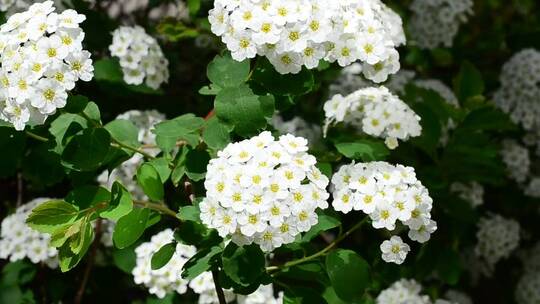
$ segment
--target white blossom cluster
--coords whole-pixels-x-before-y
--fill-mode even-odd
[[[219,304],[219,300],[216,292],[214,283],[212,273],[207,271],[201,274],[189,282],[189,286],[195,293],[199,295],[198,304]],[[232,291],[227,289],[223,289],[225,297],[227,303],[231,303],[236,299],[236,295]]]
[[[200,205],[202,222],[209,227],[217,229],[220,235],[224,237],[232,235],[232,241],[239,245],[256,243],[265,251],[270,251],[282,245],[293,242],[297,235],[308,230],[318,222],[316,208],[328,208],[327,200],[329,195],[325,189],[330,181],[315,167],[316,158],[307,153],[308,143],[306,139],[288,134],[280,136],[276,141],[270,132],[266,131],[253,138],[230,144],[218,153],[218,157],[211,160],[208,166],[205,184],[207,195]]]
[[[277,299],[274,295],[274,291],[273,287],[270,283],[269,285],[262,285],[253,293],[247,296],[239,295],[238,294],[237,301],[238,304],[283,304],[283,293],[279,293]]]
[[[101,8],[105,9],[110,18],[114,19],[118,19],[121,17],[124,22],[126,18],[131,20],[134,15],[139,12],[147,9],[149,4],[149,0],[102,0],[98,2]],[[160,20],[166,18],[174,18],[180,20],[185,20],[189,18],[188,11],[184,1],[180,0],[176,0],[174,1],[167,1],[151,9],[148,13],[148,17],[152,20]],[[84,0],[92,5],[96,4],[96,0]]]
[[[520,239],[520,226],[518,222],[512,219],[507,219],[497,214],[493,214],[482,218],[478,221],[478,229],[476,235],[477,239],[477,243],[475,247],[475,254],[486,264],[488,272],[487,274],[492,273],[497,262],[504,258],[509,257],[512,252],[518,247]]]
[[[342,166],[332,178],[333,192],[332,191],[333,200],[332,205],[335,210],[347,213],[353,210],[361,210],[371,218],[373,227],[377,229],[384,228],[391,231],[396,229],[396,222],[401,222],[409,228],[408,236],[411,240],[423,243],[429,240],[432,233],[437,229],[436,222],[431,219],[432,200],[426,188],[417,179],[413,168],[400,165],[395,166],[385,162],[371,162],[346,165]],[[407,253],[410,249],[399,237],[393,236],[389,241],[385,241],[381,246],[382,256],[385,261],[400,264],[404,261]]]
[[[127,84],[138,85],[144,83],[148,86],[154,89],[158,89],[162,83],[167,82],[169,77],[168,65],[168,61],[165,57],[156,39],[148,35],[142,27],[138,26],[131,27],[125,26],[121,26],[113,32],[113,40],[109,48],[112,56],[118,57],[124,76],[124,80]]]
[[[531,161],[530,159],[529,150],[514,140],[504,140],[501,152],[502,159],[507,169],[509,176],[518,183],[523,183],[529,178]]]
[[[16,212],[4,218],[1,223],[0,244],[0,259],[8,259],[12,262],[28,258],[32,263],[36,264],[42,262],[52,268],[56,268],[58,265],[57,249],[50,245],[50,235],[36,231],[27,226],[26,221],[33,208],[49,200],[48,198],[37,198],[17,208]]]
[[[413,82],[415,86],[428,90],[431,90],[437,93],[449,104],[457,108],[460,108],[459,102],[453,91],[444,83],[437,79],[418,79]]]
[[[412,39],[418,47],[425,49],[433,49],[439,47],[452,47],[453,41],[459,30],[460,25],[467,22],[468,16],[473,14],[473,0],[415,0],[410,4],[410,9],[413,13],[408,28]]]
[[[430,304],[432,303],[429,297],[421,294],[422,287],[419,283],[414,280],[401,279],[401,280],[395,282],[388,288],[384,290],[379,294],[375,300],[376,304]]]
[[[319,125],[311,124],[306,121],[300,117],[295,117],[288,121],[284,121],[282,117],[276,114],[272,120],[272,126],[281,134],[291,134],[297,136],[302,137],[307,139],[310,145],[314,145],[320,141],[322,134],[322,130]]]
[[[385,87],[384,86],[361,89],[345,97],[339,94],[334,96],[324,104],[324,110],[326,119],[325,124],[325,131],[329,126],[342,122],[353,126],[359,129],[366,134],[377,137],[384,138],[386,145],[391,149],[398,147],[398,139],[403,140],[407,140],[411,137],[415,137],[421,134],[422,128],[419,122],[420,118],[411,108]]]
[[[511,118],[515,123],[519,124],[527,131],[539,132],[540,124],[540,92],[540,88],[538,84],[540,81],[540,52],[534,49],[524,49],[516,54],[507,62],[503,66],[500,78],[501,87],[496,92],[493,97],[496,104],[504,111],[509,114]]]
[[[529,183],[525,186],[524,193],[528,196],[536,198],[540,198],[540,177],[534,177],[530,179]]]
[[[196,252],[195,247],[177,243],[176,250],[169,262],[161,268],[156,270],[152,270],[151,265],[152,256],[163,246],[170,243],[174,240],[174,233],[172,229],[167,229],[151,237],[150,241],[139,245],[135,250],[137,258],[135,267],[132,271],[135,284],[142,284],[147,287],[150,293],[155,295],[159,298],[164,298],[167,293],[176,292],[180,294],[186,293],[188,285],[188,281],[182,279],[181,274],[183,266]]]
[[[337,61],[340,66],[346,66],[358,60],[363,63],[362,70],[366,78],[384,81],[389,74],[399,71],[399,55],[395,47],[405,43],[405,38],[400,17],[378,0],[357,1],[353,0],[336,1],[312,0],[216,0],[214,8],[208,13],[212,32],[221,37],[235,60],[241,61],[247,58],[253,58],[257,55],[266,56],[280,74],[297,73],[305,66],[309,69],[317,67],[321,59],[331,62]]]
[[[534,247],[527,251],[523,258],[522,256],[524,273],[519,280],[515,289],[515,299],[518,304],[535,304],[540,302],[540,241]]]
[[[466,184],[457,182],[452,184],[451,183],[450,191],[456,193],[458,197],[470,203],[472,207],[477,207],[484,204],[484,187],[477,182],[471,182]]]
[[[147,198],[143,191],[134,180],[138,168],[144,161],[143,156],[137,153],[110,172],[105,171],[96,179],[100,184],[110,189],[113,183],[118,180],[130,193],[135,200],[146,200]],[[127,120],[132,122],[136,126],[139,131],[138,136],[139,143],[150,145],[151,144],[155,144],[155,134],[152,132],[153,126],[165,120],[165,115],[154,110],[141,111],[137,110],[131,110],[118,116],[117,119]],[[159,153],[159,149],[145,149],[146,152],[154,156]]]
[[[0,119],[9,122],[18,130],[23,130],[27,124],[42,124],[48,116],[53,115],[58,108],[62,108],[66,105],[67,97],[67,92],[73,89],[77,80],[90,81],[93,76],[93,68],[90,53],[82,49],[82,42],[85,35],[79,24],[87,18],[73,10],[66,10],[59,14],[54,12],[55,8],[52,1],[34,4],[26,11],[12,15],[0,28],[0,60],[1,64],[0,73]]]

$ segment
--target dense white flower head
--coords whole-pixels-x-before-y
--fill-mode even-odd
[[[42,262],[52,268],[56,268],[58,265],[57,249],[50,246],[50,235],[36,231],[27,226],[26,221],[33,208],[49,200],[48,198],[39,198],[17,208],[16,212],[4,218],[1,223],[0,244],[0,259],[8,259],[12,262],[28,258],[32,263],[37,264]]]
[[[391,149],[398,147],[398,139],[404,141],[421,134],[422,128],[419,122],[420,118],[411,108],[385,87],[381,87],[375,88],[367,88],[358,90],[351,94],[344,97],[339,94],[334,96],[324,104],[324,110],[326,119],[325,124],[325,130],[331,125],[343,122],[343,123],[354,126],[366,134],[385,139],[385,143]]]
[[[182,279],[181,274],[183,266],[196,252],[195,247],[178,243],[174,254],[168,263],[162,268],[155,270],[151,270],[151,261],[153,254],[157,252],[163,246],[170,243],[174,240],[174,233],[171,229],[167,229],[151,237],[150,241],[139,245],[135,250],[137,258],[135,267],[132,271],[135,284],[142,284],[147,287],[150,293],[155,295],[159,298],[163,298],[169,293],[176,292],[180,294],[186,293],[188,284],[188,281]]]
[[[515,291],[515,297],[516,303],[521,304],[536,304],[540,302],[540,272],[528,272],[520,278],[517,284]]]
[[[530,170],[531,162],[529,152],[527,148],[521,145],[517,142],[513,140],[505,140],[501,151],[501,155],[504,162],[507,168],[507,172],[510,177],[518,183],[523,183],[529,178],[530,174]]]
[[[520,226],[518,222],[512,219],[507,219],[497,214],[493,214],[486,217],[481,218],[478,223],[478,229],[476,234],[477,242],[475,249],[476,255],[485,262],[489,270],[493,270],[497,262],[502,259],[509,257],[512,252],[518,247],[520,239]]]
[[[4,12],[6,11],[13,6],[16,2],[16,0],[0,0],[0,11]]]
[[[466,22],[469,15],[473,14],[473,0],[415,0],[410,4],[410,9],[413,13],[408,28],[412,39],[417,46],[424,49],[433,49],[439,47],[452,47],[454,38],[459,30],[460,25]]]
[[[18,130],[23,130],[27,124],[33,125],[42,124],[48,116],[53,115],[57,109],[62,108],[66,105],[67,97],[67,92],[73,89],[77,80],[90,81],[93,77],[93,68],[90,53],[82,48],[82,42],[85,35],[79,25],[86,17],[70,9],[59,14],[55,12],[52,0],[41,3],[34,4],[26,11],[12,15],[0,28],[0,119],[9,122]]]
[[[540,177],[533,177],[533,179],[532,177],[526,186],[525,185],[524,193],[528,196],[536,198],[540,198]]]
[[[199,295],[198,304],[220,304],[216,291],[214,282],[213,277],[211,272],[204,272],[189,282],[189,286],[195,293]],[[231,303],[236,299],[236,295],[230,290],[224,289],[224,293],[227,303]]]
[[[385,228],[390,231],[396,230],[396,223],[401,222],[410,229],[408,235],[411,240],[423,243],[429,240],[432,233],[437,229],[436,222],[431,219],[432,200],[426,188],[417,179],[413,168],[400,165],[395,166],[385,162],[370,162],[344,165],[332,176],[333,196],[332,207],[337,211],[347,213],[353,210],[360,210],[371,217],[373,227],[377,229]],[[385,261],[391,259],[395,262],[402,262],[409,248],[401,242],[400,238],[394,238],[389,241],[384,242],[381,247]],[[390,253],[398,254],[399,258],[384,257],[388,250],[393,251],[393,244],[399,245],[399,251]]]
[[[110,172],[105,171],[97,177],[97,181],[103,186],[110,189],[115,181],[119,181],[130,193],[135,200],[146,200],[147,198],[143,191],[134,180],[137,170],[144,161],[143,156],[137,153]],[[128,120],[132,122],[139,130],[138,137],[139,142],[144,145],[150,145],[155,144],[155,134],[151,131],[155,125],[165,120],[165,115],[154,110],[141,111],[137,110],[131,110],[118,116],[117,119]],[[159,149],[145,149],[145,152],[155,156],[159,153]]]
[[[380,246],[382,254],[382,258],[385,262],[390,263],[394,263],[399,265],[403,263],[407,255],[410,250],[410,246],[408,244],[404,243],[400,236],[393,236],[388,240],[384,241]]]
[[[366,78],[384,81],[389,74],[399,71],[399,55],[395,47],[405,43],[405,38],[400,17],[378,0],[356,1],[351,0],[339,1],[313,0],[216,0],[214,8],[208,13],[212,32],[221,37],[235,60],[241,61],[247,58],[253,58],[257,55],[266,56],[279,73],[299,73],[303,65],[310,69],[317,67],[321,59],[331,62],[337,61],[340,66],[347,66],[359,60],[363,63],[362,69]]]
[[[284,121],[282,117],[277,114],[272,118],[272,126],[278,131],[282,134],[291,134],[297,136],[302,137],[307,139],[310,145],[314,145],[321,140],[322,133],[322,129],[319,125],[311,124],[306,121],[300,117],[295,117],[288,121]]]
[[[495,103],[504,111],[509,114],[512,120],[516,123],[522,126],[525,130],[532,131],[538,134],[540,126],[540,94],[540,88],[538,84],[540,81],[540,52],[534,49],[526,49],[517,53],[507,62],[503,66],[500,78],[501,86],[493,96]]]
[[[112,56],[118,57],[123,73],[125,83],[133,85],[139,85],[144,83],[151,88],[158,89],[162,83],[168,82],[169,75],[168,66],[168,61],[165,57],[156,39],[148,35],[142,27],[138,26],[130,27],[126,26],[122,26],[113,32],[113,41],[109,48]]]
[[[274,295],[274,290],[272,284],[268,285],[261,285],[256,291],[251,294],[246,296],[240,295],[237,296],[237,303],[240,304],[283,304],[283,293],[280,293],[277,298]]]
[[[422,286],[414,280],[401,279],[401,280],[395,282],[388,288],[384,290],[379,294],[375,300],[376,304],[430,304],[432,303],[428,296],[424,295],[421,295]]]
[[[270,132],[266,131],[253,138],[230,144],[218,153],[218,157],[211,160],[208,166],[205,184],[207,195],[200,205],[202,222],[208,226],[216,229],[222,237],[232,236],[232,241],[239,245],[256,243],[265,251],[270,251],[282,245],[293,242],[296,236],[302,232],[306,232],[318,222],[317,208],[326,209],[329,195],[325,189],[330,181],[315,167],[316,158],[307,153],[308,143],[306,139],[288,134],[280,136],[277,141]]]
[[[451,185],[450,190],[458,195],[462,199],[470,203],[472,207],[477,207],[484,204],[484,187],[477,182],[472,182],[467,184],[461,183],[456,182]]]

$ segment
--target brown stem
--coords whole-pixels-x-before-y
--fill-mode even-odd
[[[94,265],[95,258],[99,245],[101,233],[101,219],[96,220],[95,233],[96,231],[94,241],[92,245],[91,251],[87,262],[83,277],[75,298],[74,303],[78,304],[82,303],[82,299],[84,295],[91,271]]]
[[[23,194],[24,196],[23,189],[23,181],[22,174],[23,173],[19,172],[17,174],[17,197],[16,206],[19,207],[22,205],[23,201]]]
[[[208,120],[214,116],[215,114],[215,109],[212,109],[205,117],[205,118],[203,119]]]
[[[220,304],[226,304],[226,300],[225,297],[224,292],[219,282],[219,273],[216,267],[212,270],[212,274],[215,287],[218,298]]]

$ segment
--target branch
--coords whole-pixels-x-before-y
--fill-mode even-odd
[[[279,266],[270,266],[266,268],[267,272],[279,271],[285,268],[291,267],[314,259],[324,255],[333,248],[359,228],[366,222],[368,221],[369,217],[365,217],[364,219],[356,224],[343,234],[337,238],[331,243],[323,249],[316,253],[306,257],[296,260],[291,261]]]
[[[215,287],[219,302],[219,304],[227,304],[225,297],[224,292],[219,282],[219,273],[216,267],[212,270],[212,274]]]
[[[91,271],[94,265],[95,257],[99,246],[101,231],[101,219],[98,219],[96,222],[95,232],[96,231],[94,240],[85,270],[83,277],[75,298],[74,303],[79,304],[83,301],[82,300]]]
[[[47,142],[48,140],[48,138],[43,137],[34,133],[30,131],[25,131],[26,134],[30,137],[39,141],[43,142]]]
[[[180,220],[177,216],[177,213],[170,209],[164,204],[163,203],[161,204],[144,201],[133,200],[133,203],[138,206],[151,209],[175,218],[175,219]]]

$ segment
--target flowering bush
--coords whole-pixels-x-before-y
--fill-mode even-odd
[[[534,1],[407,0],[68,0],[58,1],[0,0],[0,303],[293,304],[447,304],[498,303],[537,304],[540,299],[540,183],[539,4]]]

